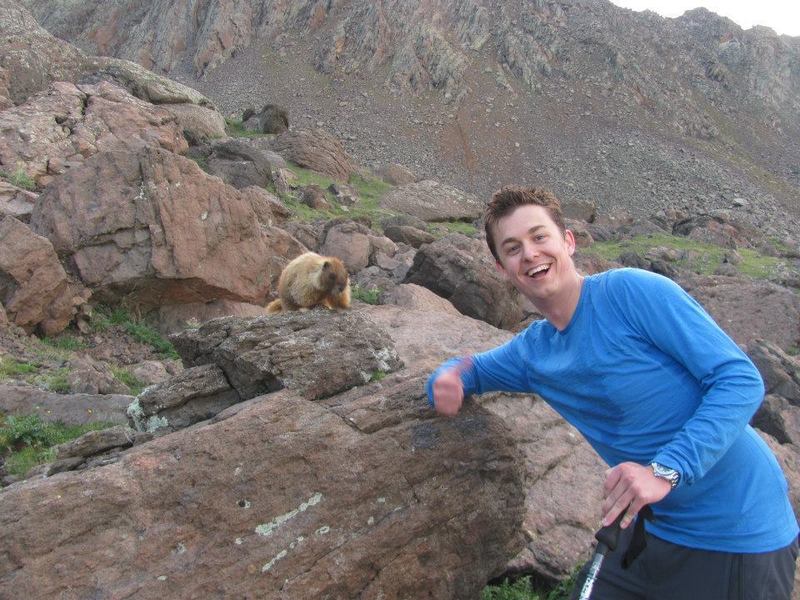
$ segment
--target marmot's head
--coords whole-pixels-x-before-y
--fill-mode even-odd
[[[337,294],[341,294],[349,284],[349,276],[345,266],[341,260],[335,257],[328,257],[324,262],[320,279],[323,288]]]

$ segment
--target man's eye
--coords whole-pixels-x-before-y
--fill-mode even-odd
[[[508,255],[512,255],[517,253],[519,249],[519,246],[515,246],[507,248],[506,252]]]
[[[534,237],[535,241],[541,241],[545,239],[546,237],[547,236],[543,234],[539,234]]]

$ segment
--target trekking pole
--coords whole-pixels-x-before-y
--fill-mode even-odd
[[[587,576],[580,593],[579,600],[589,600],[598,574],[606,554],[610,550],[612,551],[616,549],[619,539],[621,528],[621,521],[625,514],[623,510],[611,525],[601,528],[595,535],[596,540],[598,541]]]

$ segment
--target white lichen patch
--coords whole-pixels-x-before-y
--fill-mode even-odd
[[[138,431],[144,431],[145,426],[144,424],[145,416],[137,397],[126,409],[126,413],[131,419],[135,427]]]
[[[158,581],[162,581],[162,582],[167,580],[167,576],[163,575],[159,576],[157,578]]]
[[[237,545],[242,545],[243,543],[243,542],[242,538],[236,538],[234,542]]]
[[[388,373],[393,370],[389,361],[393,361],[397,359],[396,353],[390,348],[386,347],[374,352],[373,355],[377,362],[379,370]]]
[[[263,574],[268,571],[279,561],[284,558],[289,553],[285,549],[280,552],[267,563],[263,565],[261,570]]]
[[[298,508],[277,517],[268,523],[262,524],[254,528],[257,534],[265,537],[271,535],[277,528],[306,510],[322,501],[323,497],[321,493],[317,492],[304,502]]]
[[[174,553],[179,555],[185,553],[187,550],[185,545],[181,542],[179,543],[178,543],[174,550]]]
[[[386,498],[384,497],[378,497],[377,500],[377,502],[382,504],[386,503]]]
[[[315,530],[315,535],[321,536],[326,534],[330,532],[330,527],[326,525],[325,525]]]
[[[375,521],[374,517],[370,516],[367,522],[368,525],[374,525]]]
[[[168,427],[169,425],[168,420],[164,417],[160,417],[156,415],[152,415],[146,422],[145,431],[149,433],[153,433],[159,429]]]

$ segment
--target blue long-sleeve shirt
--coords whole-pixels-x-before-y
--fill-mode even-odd
[[[786,546],[798,535],[798,525],[788,498],[788,484],[772,452],[748,423],[763,399],[764,387],[758,371],[738,346],[721,330],[699,304],[668,278],[635,269],[621,269],[585,277],[576,311],[566,329],[559,331],[547,321],[537,321],[501,347],[472,356],[472,368],[461,372],[465,395],[490,391],[536,392],[580,432],[610,466],[629,461],[645,465],[654,461],[680,471],[680,485],[652,507],[656,518],[647,525],[649,531],[670,542],[701,549],[731,552],[766,552]],[[427,393],[432,405],[432,382],[456,360],[444,364],[428,380]]]

